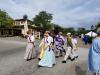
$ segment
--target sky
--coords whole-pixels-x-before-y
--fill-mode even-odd
[[[27,14],[29,19],[32,20],[35,16],[36,15],[41,11],[48,11],[46,12],[51,13],[53,14],[53,18],[52,23],[58,24],[63,27],[69,27],[80,28],[78,27],[90,28],[92,24],[93,25],[96,25],[99,21],[100,23],[100,0],[0,0],[0,9],[5,10],[12,18],[17,19],[22,18],[24,14]]]

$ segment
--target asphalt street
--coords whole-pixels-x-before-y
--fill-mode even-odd
[[[90,49],[86,48],[79,48],[78,52],[79,54],[79,58],[72,62],[73,61],[68,60],[67,63],[63,64],[61,62],[63,59],[63,57],[58,58],[56,59],[57,63],[53,68],[40,67],[39,69],[38,64],[38,59],[36,58],[30,61],[26,61],[23,59],[25,51],[26,43],[27,45],[26,41],[15,40],[5,39],[0,39],[0,75],[93,75],[88,71],[87,62],[88,50]],[[36,45],[36,51],[37,53],[39,49],[38,47],[39,43],[37,40]]]

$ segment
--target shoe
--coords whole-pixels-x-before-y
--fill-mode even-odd
[[[71,60],[71,57],[69,55],[68,60]]]
[[[38,67],[43,67],[39,65],[38,65]]]
[[[56,58],[59,58],[59,56],[56,56]]]
[[[30,61],[32,59],[26,59],[26,61]]]
[[[62,61],[62,63],[66,63],[66,61]]]
[[[74,57],[77,59],[78,57],[79,56]]]
[[[55,66],[55,64],[52,65]]]
[[[39,61],[42,59],[38,58]]]
[[[73,59],[69,59],[72,61],[76,60],[75,59],[74,57]]]

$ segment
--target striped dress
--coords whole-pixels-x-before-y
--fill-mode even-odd
[[[58,36],[58,34],[55,38],[55,42],[56,48],[57,50],[64,51],[64,40],[63,36]]]

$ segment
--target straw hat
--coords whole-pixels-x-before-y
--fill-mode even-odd
[[[62,35],[62,32],[59,32],[60,35]]]
[[[71,35],[71,33],[67,33],[66,35]]]
[[[27,34],[32,34],[32,30],[30,28],[27,32]]]

